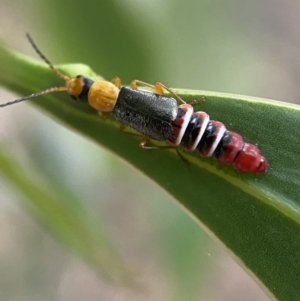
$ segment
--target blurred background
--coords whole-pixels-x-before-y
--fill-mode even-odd
[[[103,232],[128,265],[136,271],[139,282],[148,289],[142,292],[110,284],[52,235],[26,211],[26,198],[15,191],[5,178],[0,178],[0,299],[7,300],[118,300],[269,300],[265,293],[233,260],[220,245],[211,238],[177,207],[167,195],[153,183],[109,153],[51,120],[28,104],[24,103],[0,111],[0,146],[14,154],[26,169],[37,173],[51,185],[53,178],[74,193],[88,211],[92,212]],[[300,46],[300,1],[229,1],[130,0],[100,1],[56,0],[42,1],[0,0],[0,39],[12,49],[36,57],[25,37],[25,32],[30,32],[41,49],[55,63],[84,62],[108,80],[118,75],[126,85],[134,78],[151,83],[160,81],[172,87],[209,90],[268,98],[295,103],[299,102]],[[18,97],[1,88],[0,93],[1,103]]]

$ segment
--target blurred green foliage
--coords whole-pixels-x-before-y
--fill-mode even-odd
[[[279,25],[281,4],[268,3],[253,4],[236,1],[151,1],[97,1],[59,0],[44,1],[30,0],[25,2],[2,0],[0,4],[1,28],[0,33],[6,41],[34,55],[25,38],[25,31],[30,31],[40,47],[53,63],[82,62],[92,66],[108,79],[119,75],[125,84],[135,78],[150,82],[159,80],[171,86],[240,93],[279,99],[296,99],[297,91],[293,89],[288,95],[278,82],[284,70],[279,60],[269,54],[275,49],[280,53],[284,37],[276,45],[273,24]],[[104,152],[98,150],[90,143],[47,120],[23,106],[9,111],[1,112],[3,138],[1,143],[24,160],[24,167],[44,175],[50,187],[53,180],[68,188],[85,202],[86,210],[93,212],[98,222],[129,263],[141,263],[135,268],[144,271],[141,282],[149,284],[149,299],[194,300],[210,295],[212,300],[233,300],[247,297],[239,287],[239,275],[231,281],[232,293],[226,291],[225,278],[233,275],[234,267],[224,268],[227,259],[219,265],[220,254],[216,247],[199,228],[159,191],[155,193],[152,186]],[[13,240],[19,242],[12,249],[26,245],[28,249],[28,258],[9,260],[19,265],[19,270],[8,265],[9,271],[0,278],[2,297],[6,300],[21,300],[26,293],[33,300],[51,300],[58,296],[66,296],[58,289],[65,283],[73,283],[62,267],[69,257],[53,241],[49,252],[44,251],[50,247],[34,224],[26,222],[20,223]],[[99,296],[112,296],[115,288],[107,288],[100,280],[88,292],[81,288],[90,301]],[[3,185],[3,202],[14,194]],[[25,218],[18,211],[11,216],[17,224]],[[248,300],[262,299],[263,293],[255,292]],[[99,284],[103,290],[95,297],[92,293]],[[213,261],[208,264],[207,253],[212,253]],[[11,229],[13,224],[9,220],[6,227]],[[45,245],[42,251],[35,246]],[[277,18],[271,19],[272,13],[276,13]],[[51,270],[51,266],[57,266],[56,271]],[[45,253],[39,258],[37,253]],[[23,254],[20,250],[17,257]],[[2,267],[6,264],[3,258]]]

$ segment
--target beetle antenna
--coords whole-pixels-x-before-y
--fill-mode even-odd
[[[1,108],[4,107],[24,101],[32,98],[36,98],[36,97],[54,92],[68,91],[68,89],[65,85],[61,87],[52,87],[42,91],[14,100],[0,105]],[[42,53],[28,33],[26,33],[26,36],[32,46],[36,52],[41,58],[43,61],[47,63],[47,64],[59,78],[63,79],[65,82],[69,82],[71,79],[67,76],[58,71],[46,56]]]
[[[56,75],[62,79],[66,81],[69,81],[70,79],[69,77],[65,75],[58,71],[50,61],[40,50],[35,43],[32,38],[29,34],[30,33],[26,33],[26,36],[32,46],[36,52],[41,58],[44,62],[46,62]]]
[[[67,91],[67,87],[53,87],[48,89],[47,89],[43,91],[26,96],[19,99],[2,104],[0,104],[0,106],[1,108],[6,106],[14,104],[30,99],[43,95],[48,94],[54,92]]]

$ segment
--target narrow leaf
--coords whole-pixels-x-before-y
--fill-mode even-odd
[[[57,120],[98,143],[126,161],[148,176],[169,193],[192,218],[212,233],[258,281],[280,300],[298,300],[300,293],[300,231],[299,192],[300,166],[299,151],[300,137],[299,128],[300,113],[299,106],[261,99],[209,92],[175,89],[186,100],[198,99],[205,94],[206,102],[194,106],[196,110],[208,111],[212,119],[222,121],[228,128],[241,134],[247,142],[258,144],[262,153],[269,161],[269,171],[263,175],[242,174],[235,172],[231,166],[221,166],[212,159],[204,159],[195,153],[183,152],[184,157],[189,161],[189,165],[184,164],[174,150],[156,151],[143,151],[138,146],[139,138],[119,132],[119,124],[111,119],[105,121],[86,105],[75,102],[63,93],[50,95],[30,101],[36,106],[45,111]],[[0,61],[2,68],[0,83],[24,96],[51,86],[62,85],[61,81],[43,64],[0,48]],[[89,76],[97,76],[85,65],[66,65],[58,68],[70,76],[81,74]]]

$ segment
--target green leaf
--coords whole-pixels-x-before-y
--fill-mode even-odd
[[[50,187],[45,187],[43,183],[47,183],[50,181],[44,181],[27,171],[25,172],[22,166],[0,148],[0,161],[1,171],[13,185],[26,196],[29,201],[24,204],[31,213],[38,218],[40,222],[72,249],[82,256],[98,273],[108,281],[120,284],[132,285],[132,280],[129,272],[120,256],[113,247],[103,233],[99,231],[100,227],[91,217],[91,213],[87,212],[86,210],[71,192],[67,190],[57,183],[51,181]]]
[[[30,101],[36,106],[45,111],[57,120],[98,143],[125,160],[152,179],[170,194],[191,217],[214,235],[256,279],[280,300],[296,300],[300,294],[300,256],[299,197],[300,161],[298,153],[300,140],[299,128],[300,112],[298,106],[255,98],[201,91],[180,90],[175,91],[188,101],[205,95],[206,101],[195,106],[196,110],[207,111],[213,119],[222,121],[230,129],[243,135],[246,141],[259,145],[261,152],[268,160],[270,168],[266,174],[258,175],[236,173],[231,166],[221,166],[212,159],[203,159],[195,153],[183,153],[191,164],[185,165],[174,150],[156,151],[143,151],[138,146],[139,138],[119,132],[119,124],[111,119],[104,121],[88,106],[71,100],[69,96],[63,93],[47,95]],[[0,63],[2,67],[0,83],[24,96],[49,87],[63,84],[45,65],[15,53],[0,49]],[[83,65],[58,66],[60,70],[71,76],[82,74],[92,77],[96,76],[89,68]],[[13,184],[24,193],[25,189],[12,179]],[[7,174],[1,163],[1,172]],[[12,110],[13,106],[4,109]]]

